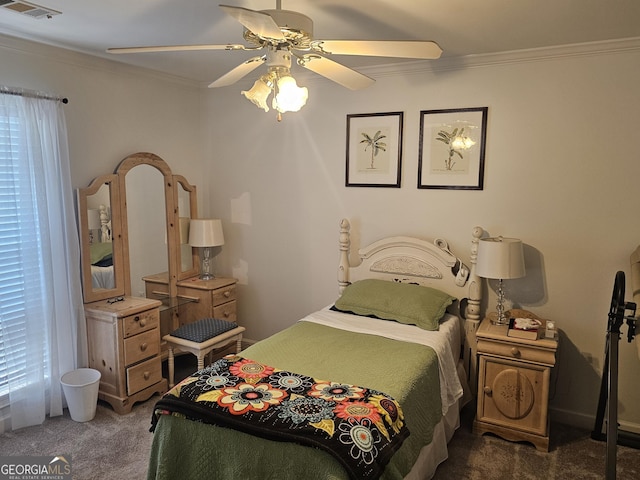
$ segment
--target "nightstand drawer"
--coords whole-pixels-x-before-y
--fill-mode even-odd
[[[530,362],[552,366],[555,364],[555,350],[551,350],[536,348],[532,346],[521,344],[514,342],[505,343],[497,341],[482,339],[478,339],[478,350],[487,355],[494,355],[516,360]]]
[[[232,300],[235,300],[236,296],[236,289],[234,284],[229,286],[212,291],[212,304],[214,307],[218,305],[223,304]]]
[[[132,395],[137,392],[157,383],[162,380],[162,365],[160,357],[157,356],[127,369],[127,391],[128,395]]]
[[[157,355],[159,352],[159,335],[157,329],[154,329],[124,340],[124,351],[125,365],[131,365],[149,357]]]
[[[233,322],[237,321],[236,306],[236,300],[224,304],[213,307],[213,314],[214,318],[221,319]]]
[[[128,316],[123,318],[124,338],[128,337],[156,328],[159,323],[159,314],[158,309],[153,309],[137,314]]]

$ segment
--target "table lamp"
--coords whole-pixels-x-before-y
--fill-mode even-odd
[[[476,268],[476,274],[480,277],[491,279],[498,279],[496,318],[492,319],[492,323],[501,325],[510,323],[504,312],[504,300],[503,279],[510,279],[523,277],[525,273],[523,246],[521,241],[513,238],[493,237],[489,238],[479,239]]]
[[[191,219],[189,229],[189,244],[193,247],[199,247],[203,248],[201,271],[200,278],[204,280],[215,278],[211,270],[211,266],[210,251],[211,247],[220,246],[224,244],[224,237],[222,227],[221,219]]]

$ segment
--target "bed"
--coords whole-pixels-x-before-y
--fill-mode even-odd
[[[108,242],[103,243],[95,243],[90,245],[91,268],[92,287],[98,289],[113,289],[115,284],[112,251],[112,243]]]
[[[459,408],[471,398],[475,369],[473,346],[475,331],[479,322],[480,290],[475,264],[478,241],[483,232],[478,226],[472,230],[469,262],[453,254],[445,240],[437,239],[432,242],[410,237],[388,237],[359,250],[357,262],[350,263],[350,224],[345,218],[340,225],[339,295],[334,303],[301,319],[290,327],[233,355],[214,362],[177,385],[157,402],[151,423],[154,433],[147,479],[197,478],[284,478],[345,479],[351,478],[414,479],[432,478],[438,464],[447,458],[447,444],[459,423]],[[229,392],[247,392],[276,385],[268,398],[278,409],[264,401],[258,409]],[[317,405],[319,401],[332,402],[330,415]],[[324,444],[328,437],[338,441],[330,445]],[[242,416],[250,416],[248,424],[240,422]],[[293,441],[283,436],[293,432]]]

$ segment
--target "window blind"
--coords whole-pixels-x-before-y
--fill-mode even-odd
[[[19,178],[19,166],[15,153],[20,149],[21,137],[20,119],[6,107],[0,107],[0,406],[6,403],[9,391],[9,378],[14,385],[18,385],[26,381],[23,365],[26,361],[26,329],[25,286],[24,273],[21,260],[19,213],[18,207],[20,183]]]

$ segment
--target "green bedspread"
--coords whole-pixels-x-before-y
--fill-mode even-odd
[[[242,351],[241,356],[266,364],[318,378],[364,386],[384,392],[395,398],[403,408],[406,423],[411,433],[387,466],[382,478],[386,480],[402,479],[409,471],[423,446],[431,442],[435,425],[441,420],[441,406],[437,355],[431,348],[376,336],[350,332],[304,321]],[[155,430],[147,479],[250,479],[255,478],[272,479],[348,479],[344,468],[327,453],[317,449],[294,444],[263,439],[230,429],[199,423],[168,415],[162,415]]]

